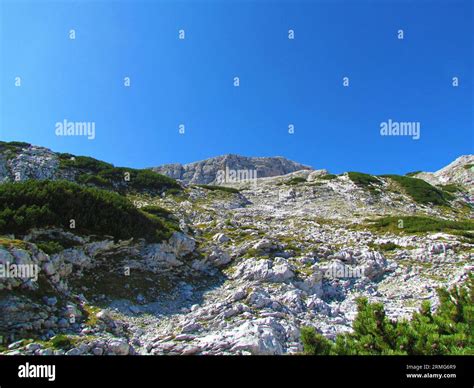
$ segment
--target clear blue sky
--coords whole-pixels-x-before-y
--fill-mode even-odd
[[[63,152],[92,156],[121,166],[146,167],[175,162],[185,163],[227,153],[255,156],[281,156],[337,173],[349,170],[377,173],[403,173],[414,170],[436,170],[460,155],[474,152],[473,55],[474,24],[473,0],[457,1],[261,1],[155,1],[22,1],[0,0],[0,139],[25,141]],[[416,141],[408,137],[380,137],[380,122],[388,120],[421,122],[421,139]],[[92,121],[96,123],[96,139],[55,136],[55,123],[65,119],[72,121]],[[178,29],[185,29],[186,40],[178,40]],[[344,76],[350,77],[350,86],[344,89],[342,82]],[[288,29],[295,29],[295,40],[288,40]],[[459,77],[460,87],[452,88],[453,76]],[[123,79],[131,77],[131,88],[123,87]],[[186,126],[185,136],[177,132],[181,122]],[[288,135],[289,123],[295,124],[295,135]],[[240,88],[233,87],[234,76],[240,77]],[[397,40],[398,29],[404,29],[404,40]],[[76,30],[76,40],[69,40],[70,29]],[[16,88],[14,78],[19,76],[23,84]]]

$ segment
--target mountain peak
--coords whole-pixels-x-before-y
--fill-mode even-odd
[[[219,171],[234,170],[239,171],[244,170],[252,172],[252,176],[263,177],[268,177],[284,175],[301,170],[311,170],[311,167],[292,161],[280,156],[268,157],[251,157],[234,154],[226,154],[187,164],[168,164],[156,167],[151,170],[182,181],[186,183],[197,184],[205,184],[216,183],[216,179],[218,175]]]
[[[474,155],[470,154],[471,155],[462,155],[446,166],[433,173],[427,172],[421,172],[415,176],[435,185],[460,184],[469,187],[474,187],[474,174],[473,170],[474,164]]]

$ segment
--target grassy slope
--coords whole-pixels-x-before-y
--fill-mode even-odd
[[[75,220],[75,232],[82,234],[111,235],[118,239],[126,239],[131,237],[144,238],[150,241],[158,241],[168,236],[173,229],[163,219],[155,214],[146,213],[135,208],[131,202],[124,197],[116,193],[94,188],[83,187],[67,181],[31,181],[0,184],[0,233],[8,233],[23,234],[32,228],[41,227],[58,227],[69,229],[71,220]]]

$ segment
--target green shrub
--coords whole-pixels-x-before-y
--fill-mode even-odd
[[[38,248],[39,248],[44,252],[49,255],[61,252],[64,248],[61,244],[55,241],[49,241],[47,242],[41,242],[37,243]]]
[[[59,334],[51,338],[50,342],[53,348],[58,349],[66,349],[71,348],[74,344],[74,343],[67,335]]]
[[[6,143],[10,146],[21,148],[26,148],[30,146],[31,146],[31,144],[26,142],[14,141],[10,141],[12,142]]]
[[[170,188],[165,191],[166,195],[177,196],[184,194],[181,188]]]
[[[81,184],[89,184],[100,187],[105,187],[103,188],[110,186],[108,181],[100,176],[87,173],[83,174],[82,174],[77,177],[77,182]]]
[[[362,173],[356,172],[348,172],[348,177],[359,187],[367,190],[373,195],[377,195],[380,193],[379,189],[379,185],[382,183],[380,179],[369,174]]]
[[[406,173],[405,175],[409,177],[413,177],[418,174],[423,172],[419,170],[420,171],[415,171]]]
[[[168,209],[153,205],[149,205],[141,208],[140,210],[144,212],[149,218],[153,219],[153,221],[161,226],[159,236],[160,240],[165,240],[169,239],[174,232],[180,231],[179,222]]]
[[[29,147],[30,145],[29,143],[14,141],[10,142],[6,142],[0,141],[0,153],[4,154],[7,159],[10,159],[16,156],[17,153],[23,149]]]
[[[150,214],[161,217],[168,218],[172,216],[172,212],[166,209],[159,206],[153,205],[149,205],[142,207],[140,210],[144,211]]]
[[[440,186],[441,189],[449,193],[463,192],[461,191],[463,191],[461,187],[459,185],[453,184],[446,184],[448,185],[444,185]]]
[[[319,179],[324,180],[332,180],[337,178],[337,175],[333,174],[325,174],[327,175],[320,176]]]
[[[26,148],[30,146],[30,144],[25,142],[11,141],[13,142],[6,142],[0,141],[0,151],[3,151],[7,149],[13,150],[14,149],[22,148]]]
[[[75,168],[80,170],[84,170],[91,173],[98,173],[104,169],[113,168],[113,165],[96,159],[91,157],[83,156],[74,156],[70,154],[58,154],[60,162],[60,168]]]
[[[131,170],[131,174],[130,181],[132,189],[139,191],[147,190],[158,191],[163,191],[171,189],[181,190],[181,186],[173,179],[164,175],[159,174],[151,170],[143,169],[137,170]]]
[[[181,187],[175,180],[164,175],[159,174],[147,169],[135,169],[131,168],[115,167],[111,164],[90,157],[82,156],[74,156],[70,154],[59,154],[60,164],[60,169],[73,169],[77,172],[76,179],[77,183],[92,185],[105,189],[117,191],[122,193],[133,192],[161,192],[172,189],[180,191]]]
[[[402,216],[398,217],[394,216],[388,216],[369,221],[369,228],[375,229],[381,231],[387,231],[395,233],[399,233],[404,232],[408,233],[431,232],[473,231],[474,229],[474,221],[470,220],[456,221],[446,220],[428,217],[412,216]],[[402,228],[398,227],[402,224]]]
[[[421,179],[404,176],[394,175],[382,175],[382,177],[389,178],[398,183],[415,202],[422,204],[445,205],[449,205],[448,201],[454,198],[451,194],[443,192],[443,191],[433,186]]]
[[[357,185],[363,187],[367,187],[373,185],[378,185],[382,182],[378,178],[369,174],[362,173],[358,172],[348,172],[348,177]]]
[[[293,177],[285,182],[286,185],[296,185],[298,184],[307,182],[306,178],[300,177]]]
[[[314,355],[474,355],[474,337],[473,333],[474,321],[474,282],[471,275],[465,284],[454,288],[449,291],[442,289],[438,290],[440,304],[436,312],[432,314],[430,303],[425,301],[418,312],[414,313],[411,320],[390,320],[386,315],[382,303],[368,303],[367,299],[361,297],[357,301],[358,313],[352,325],[353,332],[340,334],[332,341],[319,334],[312,328],[303,328],[300,332],[305,354]]]
[[[26,234],[31,228],[50,227],[70,228],[70,220],[75,220],[75,233],[84,234],[111,235],[118,239],[139,238],[144,238],[150,241],[158,241],[164,233],[168,232],[167,225],[135,208],[131,202],[119,194],[94,188],[85,188],[73,183],[65,181],[40,181],[30,180],[25,182],[7,183],[0,185],[0,233]]]
[[[304,352],[309,355],[329,355],[331,351],[332,347],[331,342],[325,338],[322,334],[316,332],[315,328],[311,327],[302,327],[300,332],[301,340],[303,344],[304,348]]]
[[[389,242],[380,244],[369,243],[368,246],[376,250],[381,251],[387,252],[395,250],[401,248],[401,247],[396,244],[391,242]]]

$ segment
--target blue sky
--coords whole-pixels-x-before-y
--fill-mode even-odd
[[[404,173],[415,170],[437,170],[460,155],[474,152],[473,58],[474,16],[472,0],[420,1],[201,1],[21,1],[0,0],[0,139],[25,141],[63,152],[92,156],[122,166],[147,167],[174,162],[186,163],[228,153],[256,156],[281,156],[337,173],[350,170],[374,173]],[[57,137],[54,124],[63,120],[96,122],[96,136],[93,141],[83,137]],[[380,136],[380,123],[389,120],[421,123],[421,136],[419,140],[401,136]],[[295,30],[295,40],[288,40],[288,29]],[[177,39],[180,28],[185,30],[185,40]],[[185,135],[178,134],[179,124],[185,124]],[[123,86],[124,77],[130,77],[131,87]],[[288,124],[295,125],[295,134],[288,134]],[[399,29],[404,30],[404,40],[396,38]],[[453,87],[451,79],[459,77],[459,87]],[[69,39],[70,29],[75,29],[76,39]],[[240,87],[234,87],[234,77],[240,77]],[[349,87],[344,87],[342,79],[349,76]],[[21,77],[21,87],[15,85],[16,77]]]

